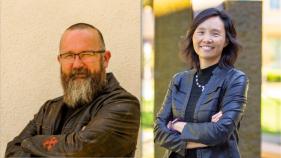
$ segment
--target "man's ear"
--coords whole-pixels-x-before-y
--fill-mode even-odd
[[[109,61],[111,57],[111,52],[108,50],[106,50],[103,57],[104,57],[104,67],[107,68],[109,64]]]
[[[61,56],[57,55],[57,60],[60,64],[61,62],[60,61],[60,57]]]

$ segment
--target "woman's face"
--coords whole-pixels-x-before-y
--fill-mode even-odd
[[[193,34],[192,38],[193,42],[193,46],[195,51],[199,57],[201,69],[203,67],[202,66],[206,67],[210,66],[219,62],[222,52],[223,49],[227,44],[224,25],[221,19],[217,16],[215,17],[211,17],[206,20],[199,25],[198,26]]]

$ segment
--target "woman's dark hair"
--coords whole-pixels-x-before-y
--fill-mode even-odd
[[[183,39],[182,44],[182,49],[181,53],[185,60],[185,61],[189,61],[191,62],[191,66],[192,68],[196,68],[198,70],[200,69],[200,65],[199,58],[194,49],[193,44],[192,37],[197,27],[206,20],[211,17],[215,17],[218,16],[222,21],[223,22],[226,34],[226,40],[229,44],[227,46],[223,48],[222,54],[219,62],[219,66],[224,67],[233,67],[234,64],[238,56],[239,48],[240,50],[241,46],[236,38],[237,34],[235,29],[234,24],[231,18],[226,12],[218,10],[219,9],[214,8],[210,8],[205,10],[204,10],[197,15],[193,21],[193,22],[190,29],[187,33],[186,37]]]

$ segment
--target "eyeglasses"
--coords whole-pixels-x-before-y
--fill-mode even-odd
[[[61,54],[59,54],[59,58],[63,61],[69,63],[73,63],[75,60],[76,55],[79,56],[79,59],[84,62],[90,62],[97,57],[97,54],[100,54],[105,52],[105,50],[99,50],[95,51],[91,50],[89,51],[83,51],[79,53],[75,54],[76,53],[69,52]]]

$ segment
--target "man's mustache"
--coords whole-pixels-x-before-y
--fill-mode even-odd
[[[89,70],[88,70],[84,68],[80,68],[76,69],[73,69],[69,77],[71,78],[69,79],[73,79],[78,78],[76,77],[83,75],[81,76],[89,77],[90,75],[90,74]]]

